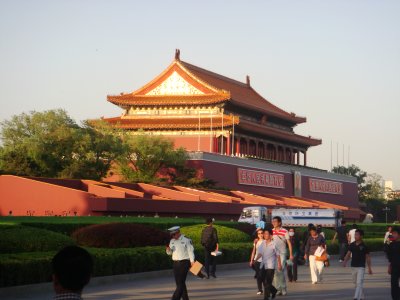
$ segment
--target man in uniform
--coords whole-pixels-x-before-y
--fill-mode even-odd
[[[180,226],[175,226],[168,229],[169,233],[170,231],[171,238],[170,242],[166,249],[166,253],[169,255],[172,255],[173,263],[173,268],[176,285],[176,289],[171,299],[174,300],[181,300],[179,299],[187,300],[189,299],[188,295],[185,281],[186,281],[187,274],[191,266],[195,262],[194,249],[191,239],[187,238],[180,233]]]

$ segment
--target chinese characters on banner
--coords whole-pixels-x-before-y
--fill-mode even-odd
[[[283,174],[273,173],[238,168],[238,183],[245,185],[252,185],[284,189],[285,187],[285,180]]]
[[[323,193],[334,194],[343,194],[343,184],[339,182],[329,181],[310,178],[309,181],[309,187],[311,192]]]

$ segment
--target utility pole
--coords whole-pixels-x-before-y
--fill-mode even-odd
[[[387,215],[389,210],[390,212],[390,207],[389,209],[386,205],[384,209],[382,209],[385,213],[385,222],[387,225]]]

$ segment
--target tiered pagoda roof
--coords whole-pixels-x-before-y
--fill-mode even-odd
[[[306,118],[285,111],[274,105],[257,93],[250,85],[249,79],[244,83],[201,68],[180,60],[178,49],[174,60],[161,74],[139,89],[130,93],[124,94],[107,96],[108,101],[121,107],[127,111],[120,117],[103,119],[109,123],[121,128],[135,130],[141,128],[145,130],[177,130],[200,129],[228,127],[234,124],[248,131],[282,140],[286,140],[295,143],[299,143],[307,147],[321,144],[321,140],[295,134],[291,128],[298,124],[306,122]],[[258,122],[251,121],[245,118],[224,113],[218,117],[210,115],[183,114],[179,115],[172,112],[171,115],[146,113],[146,110],[159,109],[175,109],[221,107],[227,104],[236,107],[238,111],[242,109],[266,116],[267,119],[271,117],[287,125],[287,129],[278,128]],[[132,109],[140,112],[131,114]]]

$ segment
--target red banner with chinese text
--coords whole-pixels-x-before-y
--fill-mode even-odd
[[[285,182],[284,175],[282,174],[265,172],[246,169],[238,168],[238,184],[249,185],[262,186],[267,187],[285,189]]]
[[[325,193],[332,194],[343,194],[343,184],[339,182],[329,181],[316,179],[310,178],[309,181],[309,187],[311,192]]]

